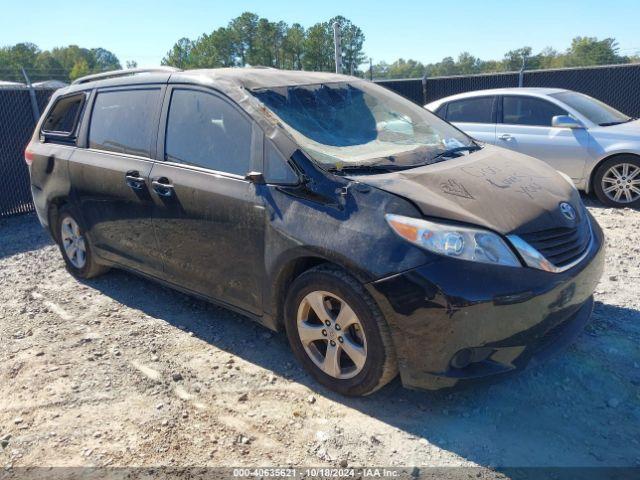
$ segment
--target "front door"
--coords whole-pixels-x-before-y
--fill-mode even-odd
[[[166,126],[166,131],[161,133],[157,148],[163,150],[165,160],[157,162],[150,173],[154,203],[153,222],[164,264],[164,273],[167,280],[188,289],[259,315],[262,311],[262,284],[264,273],[264,240],[265,210],[253,184],[244,178],[262,152],[253,147],[257,143],[250,119],[233,104],[208,89],[173,87],[167,93],[161,124]]]
[[[153,163],[151,159],[155,148],[162,90],[160,86],[147,86],[140,88],[121,88],[98,91],[94,98],[85,146],[76,150],[68,163],[74,198],[79,205],[81,215],[98,255],[108,259],[143,272],[158,275],[162,270],[162,263],[158,252],[151,221],[153,204],[149,189],[149,176]]]
[[[547,162],[554,168],[568,175],[577,182],[582,179],[589,140],[589,132],[585,129],[572,129],[551,127],[552,116],[561,115],[569,115],[562,108],[543,99],[524,96],[504,96],[502,106],[502,122],[498,123],[496,131],[497,145],[506,148],[519,152]]]

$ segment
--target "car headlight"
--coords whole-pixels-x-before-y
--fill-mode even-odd
[[[430,221],[386,213],[385,218],[395,233],[404,239],[418,246],[434,253],[470,261],[501,265],[518,267],[522,266],[519,260],[501,237],[489,231],[467,227],[434,223]]]

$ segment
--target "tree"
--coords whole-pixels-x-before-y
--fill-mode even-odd
[[[459,74],[455,60],[451,57],[444,57],[442,61],[435,64],[428,65],[426,68],[427,74],[429,76],[447,76]]]
[[[459,56],[457,62],[457,74],[475,74],[481,72],[481,61],[477,58],[472,55],[468,52],[462,52]]]
[[[56,47],[51,50],[51,54],[62,67],[66,71],[70,72],[76,64],[82,63],[83,60],[87,65],[87,69],[91,70],[94,66],[96,62],[91,51],[88,49],[82,48],[76,45],[70,45],[66,47]]]
[[[388,78],[418,78],[423,76],[425,69],[423,64],[412,59],[406,60],[401,58],[389,65],[385,65]],[[375,68],[374,69],[374,76],[376,75]]]
[[[299,23],[295,23],[287,29],[283,42],[283,64],[284,68],[296,70],[302,69],[303,63],[303,58],[305,46],[305,39],[306,33],[304,28]]]
[[[92,71],[96,72],[103,71],[118,70],[122,68],[121,64],[115,54],[103,48],[95,48],[90,50],[92,58],[94,58]]]
[[[133,69],[138,67],[138,63],[134,60],[127,60],[126,63],[126,69]]]
[[[532,48],[527,46],[521,48],[509,51],[504,55],[503,62],[506,71],[515,71],[522,69],[523,61],[526,62],[531,56]]]
[[[258,21],[254,39],[251,64],[265,66],[277,66],[275,62],[278,48],[278,33],[276,25],[265,18],[260,18]]]
[[[255,39],[257,31],[259,19],[258,15],[250,12],[245,12],[238,17],[232,20],[229,24],[229,29],[232,31],[235,43],[235,48],[240,58],[240,66],[248,64],[254,65],[255,47]]]
[[[198,39],[194,44],[190,52],[190,58],[189,63],[191,67],[204,68],[229,67],[236,65],[235,37],[230,29],[222,27],[216,30],[209,35],[205,34]]]
[[[86,75],[90,73],[89,63],[84,59],[79,59],[73,66],[69,74],[69,77],[72,81],[78,78]]]
[[[305,70],[322,71],[332,71],[334,68],[333,30],[327,21],[323,23],[317,23],[308,29],[304,44],[304,55],[303,66]]]
[[[359,74],[359,66],[367,59],[363,53],[364,35],[362,30],[345,17],[337,16],[326,22],[320,22],[306,30],[298,23],[288,26],[286,22],[280,21],[274,22],[250,12],[245,12],[230,21],[226,27],[221,27],[208,34],[203,34],[195,40],[181,38],[166,55],[161,63],[182,68],[207,68],[252,65],[261,65],[279,68],[330,71],[334,70],[333,22],[339,22],[342,29],[342,58],[343,72]]]
[[[329,20],[329,24],[333,29],[333,24],[337,22],[340,26],[341,36],[341,44],[342,56],[341,60],[343,73],[350,74],[356,74],[360,65],[366,61],[366,57],[363,52],[363,46],[365,37],[361,29],[355,25],[349,20],[341,16],[337,16]]]
[[[21,43],[14,45],[0,48],[0,73],[4,78],[20,82],[24,81],[22,73],[22,68],[28,71],[34,69],[40,52],[39,48],[35,44],[29,43]]]
[[[31,81],[57,79],[63,81],[69,81],[78,76],[96,72],[121,68],[119,60],[113,53],[103,48],[88,49],[73,45],[42,51],[36,45],[29,43],[20,43],[12,46],[0,47],[0,79],[10,79],[14,81],[23,81],[22,68],[26,71]]]
[[[193,42],[184,36],[178,41],[162,60],[160,64],[165,65],[172,66],[183,69],[190,66],[190,55],[193,48]]]
[[[195,40],[181,38],[166,55],[161,63],[182,68],[206,68],[259,65],[288,69],[301,69],[317,71],[334,71],[333,23],[338,22],[341,28],[342,73],[362,75],[360,68],[366,61],[364,50],[365,35],[361,29],[344,16],[336,16],[325,22],[319,22],[306,29],[298,23],[289,26],[283,21],[272,21],[250,12],[245,12],[230,20],[227,26],[202,35]],[[441,61],[425,65],[417,60],[400,58],[390,63],[382,61],[372,67],[375,78],[419,78],[426,74],[431,77],[521,70],[524,60],[526,69],[556,68],[568,66],[583,66],[612,63],[640,62],[640,56],[629,57],[619,56],[617,43],[611,38],[576,37],[569,48],[561,54],[549,46],[535,55],[531,47],[526,46],[506,52],[501,60],[483,60],[467,52],[460,53],[457,58],[450,56],[444,57]],[[107,55],[94,49],[86,56],[87,51],[75,46],[65,48],[65,55],[54,56],[54,60],[68,70],[81,58],[85,58],[91,70],[115,65],[113,60]]]
[[[594,65],[615,64],[625,60],[623,57],[618,56],[619,49],[616,41],[612,38],[606,38],[600,41],[595,37],[575,37],[572,42],[571,46],[567,51],[567,66],[583,66]]]

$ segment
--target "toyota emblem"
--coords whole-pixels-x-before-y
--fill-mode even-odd
[[[569,203],[563,202],[561,203],[560,204],[560,210],[564,217],[571,221],[572,221],[576,219],[576,211]]]

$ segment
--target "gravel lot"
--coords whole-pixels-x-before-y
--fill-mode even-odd
[[[596,293],[596,307],[592,322],[569,350],[536,368],[497,384],[485,384],[447,394],[407,391],[396,381],[369,398],[357,399],[342,398],[317,386],[295,362],[283,334],[273,334],[237,314],[188,297],[126,273],[115,271],[92,281],[79,282],[68,274],[58,251],[32,214],[0,221],[0,467],[41,466],[284,466],[288,465],[473,466],[640,466],[640,211],[606,209],[587,199],[590,208],[607,233],[607,269]]]

